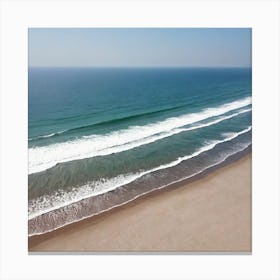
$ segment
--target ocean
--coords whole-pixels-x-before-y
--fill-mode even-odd
[[[249,149],[252,143],[251,128],[252,107],[251,68],[29,68],[28,83],[28,150],[29,154],[28,199],[29,235],[41,234],[103,212],[128,202],[140,196],[192,177],[221,164],[230,158]]]

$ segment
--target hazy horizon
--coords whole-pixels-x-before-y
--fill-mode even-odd
[[[131,69],[156,69],[163,68],[161,69],[168,68],[175,68],[173,69],[180,68],[251,68],[251,64],[250,66],[28,66],[28,68],[86,68],[105,69],[126,69],[124,68]]]
[[[251,28],[29,28],[29,68],[42,67],[69,68],[137,68],[246,68],[251,67]]]

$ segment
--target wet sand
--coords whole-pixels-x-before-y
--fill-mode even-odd
[[[139,199],[124,206],[92,218],[65,227],[48,234],[29,238],[29,252],[251,252],[251,153],[237,161],[216,170],[201,179],[188,183],[183,183],[175,188],[161,191]]]

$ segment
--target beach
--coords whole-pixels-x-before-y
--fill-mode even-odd
[[[29,252],[134,252],[251,252],[251,153],[238,160],[219,168],[199,179],[188,183],[184,182],[173,188],[171,187],[165,190],[158,191],[100,215],[64,227],[50,233],[37,236],[29,237]]]

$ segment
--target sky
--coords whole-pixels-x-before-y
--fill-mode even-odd
[[[29,53],[29,67],[251,67],[251,28],[30,28],[28,33]]]

